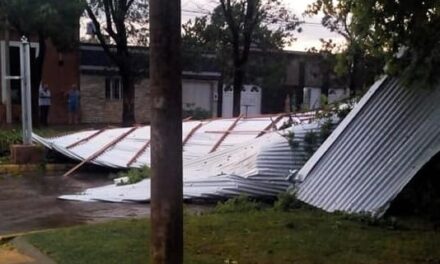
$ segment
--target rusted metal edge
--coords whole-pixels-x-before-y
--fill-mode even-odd
[[[139,150],[130,160],[127,164],[127,167],[129,167],[144,153],[149,146],[151,141],[152,140],[147,140],[147,141]]]
[[[97,158],[98,157],[111,147],[113,146],[122,140],[138,128],[140,127],[136,126],[135,126],[112,141],[107,144],[102,148],[74,167],[64,174],[63,177],[67,177],[79,168],[86,163],[91,161]]]
[[[268,133],[265,131],[270,131],[270,128],[274,127],[276,130],[276,124],[284,117],[288,115],[289,114],[283,114],[279,115],[275,120],[272,121],[271,119],[271,123],[268,126],[264,128],[264,130],[259,133],[256,137],[256,138],[260,137],[266,133]]]
[[[97,136],[102,133],[107,129],[104,128],[102,129],[101,129],[97,131],[91,135],[78,141],[73,143],[65,148],[70,149],[79,145],[80,144],[84,143]]]
[[[265,129],[267,130],[241,130],[225,131],[226,130],[220,131],[213,131],[215,130],[209,131],[204,131],[204,133],[215,134],[222,134],[227,132],[231,134],[237,134],[254,133],[265,133],[273,131],[269,129]]]
[[[197,130],[203,126],[203,122],[200,122],[198,125],[193,128],[185,138],[182,143],[182,147],[185,146],[185,145]]]
[[[243,116],[244,115],[240,115],[227,130],[223,135],[217,142],[213,147],[209,153],[211,153],[215,151],[221,144],[226,138],[235,127],[239,121]]]

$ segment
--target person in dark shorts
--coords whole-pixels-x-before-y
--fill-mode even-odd
[[[71,89],[67,92],[68,119],[69,124],[78,124],[79,122],[79,115],[80,97],[80,93],[76,85],[72,85]]]

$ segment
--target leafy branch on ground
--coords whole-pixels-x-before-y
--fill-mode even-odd
[[[302,207],[303,206],[303,202],[299,201],[297,198],[295,193],[284,192],[279,194],[273,206],[276,211],[282,211],[284,212],[289,211],[293,209],[298,209]]]
[[[117,178],[123,178],[123,180],[118,181],[117,185],[125,185],[137,183],[141,181],[150,177],[150,168],[147,166],[143,166],[140,168],[132,168],[126,171],[120,172],[117,174]]]
[[[186,104],[186,106],[183,110],[182,115],[183,118],[191,117],[191,119],[196,120],[203,120],[207,119],[211,117],[211,112],[200,107],[195,107],[195,104]]]
[[[288,141],[289,146],[293,149],[297,148],[298,146],[299,148],[300,142],[296,140],[295,139],[295,133],[291,130],[288,131],[283,135]]]

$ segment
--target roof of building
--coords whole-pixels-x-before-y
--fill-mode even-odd
[[[117,67],[107,55],[99,44],[81,43],[80,48],[80,65],[81,73],[86,74],[100,75],[105,74],[118,72]],[[205,54],[202,56],[197,56],[197,59],[190,59],[183,56],[183,74],[185,78],[196,79],[218,79],[220,76],[220,71],[213,55]],[[149,49],[145,47],[136,47],[138,46],[129,48],[133,57],[133,62],[136,67],[134,68],[142,69],[148,77],[149,60],[148,59]]]

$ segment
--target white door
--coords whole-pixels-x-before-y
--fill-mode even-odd
[[[183,109],[187,109],[185,110],[200,108],[206,111],[212,112],[212,86],[210,82],[185,81],[182,81],[182,103]]]
[[[241,108],[240,113],[247,117],[257,116],[261,115],[261,109],[262,91],[261,87],[254,85],[244,85],[241,94],[241,98],[240,102]],[[233,116],[233,94],[232,87],[224,86],[223,89],[222,117],[228,118]]]

